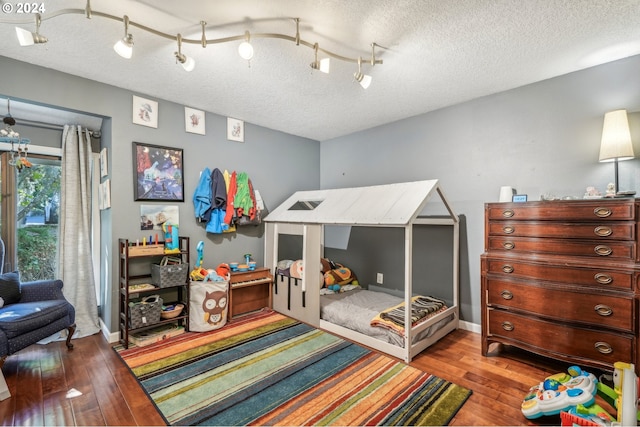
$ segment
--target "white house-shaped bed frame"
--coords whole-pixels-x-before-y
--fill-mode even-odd
[[[296,192],[264,218],[266,228],[265,249],[265,265],[275,271],[278,261],[278,235],[283,234],[298,235],[303,237],[302,259],[304,272],[319,270],[324,250],[324,226],[363,226],[400,227],[404,228],[405,259],[404,264],[405,287],[404,291],[405,307],[411,307],[412,285],[413,227],[423,225],[440,225],[453,227],[453,275],[452,286],[453,302],[446,310],[413,327],[404,328],[404,348],[382,341],[320,319],[320,307],[319,276],[314,274],[304,274],[299,286],[290,286],[286,293],[282,288],[278,293],[277,276],[274,282],[276,287],[273,297],[273,307],[277,311],[302,321],[404,360],[407,364],[413,357],[457,327],[459,322],[459,220],[441,189],[438,180],[420,181],[361,187]],[[412,338],[421,331],[449,315],[454,318],[430,336],[417,342]],[[429,201],[441,202],[445,209],[445,215],[422,216]],[[405,325],[411,325],[411,309],[405,309]]]

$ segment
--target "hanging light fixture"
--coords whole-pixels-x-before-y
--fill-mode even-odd
[[[181,63],[182,67],[188,72],[192,71],[195,67],[195,60],[192,58],[181,53],[182,38],[181,34],[177,34],[178,51],[174,53],[176,58],[177,62]]]
[[[239,55],[244,59],[249,61],[253,58],[254,50],[250,42],[250,35],[249,31],[245,31],[245,40],[239,45],[238,50]]]
[[[41,22],[41,15],[38,13],[35,14],[36,22],[36,29],[35,34],[29,31],[18,27],[15,28],[19,43],[22,46],[29,46],[35,44],[39,44],[48,42],[48,38],[39,34],[39,29]]]
[[[15,119],[11,116],[10,107],[10,100],[7,98],[7,115],[3,118],[4,128],[0,129],[0,142],[6,142],[11,144],[9,165],[13,166],[20,172],[23,167],[30,168],[32,165],[27,156],[28,150],[27,146],[31,140],[24,138],[21,139],[19,133],[12,128],[16,123]],[[17,152],[16,149],[16,143],[17,145]]]
[[[129,19],[127,15],[124,15],[123,19],[124,25],[124,37],[115,43],[114,50],[122,57],[129,60],[132,56],[133,47],[134,43],[133,41],[133,37],[128,31],[129,23]]]
[[[312,69],[321,71],[321,72],[325,73],[329,73],[330,71],[330,58],[323,58],[323,59],[319,61],[318,58],[318,47],[319,49],[318,42],[314,44],[315,57],[314,61],[310,64]]]
[[[10,139],[14,139],[19,140],[19,133],[12,128],[16,123],[15,119],[11,116],[10,109],[10,101],[11,100],[7,99],[7,112],[8,110],[7,116],[3,117],[4,128],[0,129],[0,137],[5,137]]]
[[[354,73],[354,79],[365,89],[367,89],[370,85],[372,81],[372,77],[369,75],[363,74],[361,70],[361,66],[362,60],[360,56],[358,59],[358,71]]]

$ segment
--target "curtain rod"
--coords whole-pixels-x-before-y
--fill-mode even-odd
[[[16,121],[16,125],[20,125],[30,127],[62,131],[64,129],[64,125],[29,120],[14,118]],[[101,138],[101,130],[96,130],[88,129],[91,136],[95,138]]]

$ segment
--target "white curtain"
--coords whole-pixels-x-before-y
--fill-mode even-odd
[[[75,308],[77,328],[73,338],[78,338],[94,334],[100,331],[91,248],[91,147],[89,130],[73,125],[65,125],[63,131],[61,181],[61,197],[59,221],[59,276],[64,283],[63,292],[65,296]]]

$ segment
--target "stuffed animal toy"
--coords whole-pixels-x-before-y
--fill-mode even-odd
[[[230,264],[222,263],[216,267],[216,273],[221,277],[225,278],[225,280],[230,280],[230,275],[231,269],[229,265]]]
[[[337,290],[330,287],[338,286],[337,292],[340,290],[339,286],[345,285],[351,283],[357,279],[356,275],[352,271],[352,270],[340,264],[335,263],[329,259],[323,258],[321,261],[324,278],[324,286],[335,291]]]

